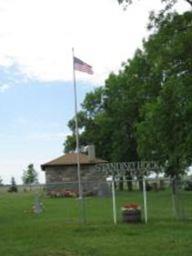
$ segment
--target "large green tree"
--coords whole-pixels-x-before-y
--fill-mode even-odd
[[[160,28],[157,34],[152,35],[149,41],[145,45],[145,50],[148,56],[151,68],[159,75],[159,79],[158,83],[161,88],[157,97],[145,103],[141,110],[141,121],[137,123],[137,138],[139,154],[142,158],[149,159],[157,159],[166,165],[166,173],[173,176],[178,175],[184,171],[186,167],[190,165],[192,161],[191,151],[192,149],[190,141],[192,140],[192,80],[191,74],[192,72],[192,47],[191,43],[192,39],[192,12],[187,12],[182,15],[174,14],[170,15],[158,25]]]
[[[105,158],[110,161],[133,161],[141,159],[149,160],[153,159],[158,160],[166,166],[166,172],[173,176],[182,172],[191,162],[191,142],[192,137],[191,130],[192,122],[191,118],[192,92],[191,84],[192,62],[191,54],[192,50],[192,12],[187,12],[181,15],[174,13],[170,13],[158,20],[158,25],[148,40],[143,43],[143,50],[137,50],[133,58],[125,63],[118,74],[110,74],[103,87],[97,89],[86,95],[85,99],[82,105],[82,109],[78,114],[80,130],[80,140],[81,144],[94,143],[96,146],[97,155]],[[75,148],[74,125],[73,119],[68,123],[73,134],[65,141],[65,150],[68,151]]]

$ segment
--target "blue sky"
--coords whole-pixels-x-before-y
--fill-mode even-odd
[[[37,170],[39,171],[39,164],[50,160],[53,158],[61,155],[63,150],[63,144],[66,135],[70,133],[67,126],[68,122],[74,114],[74,94],[72,81],[70,82],[59,81],[51,82],[40,82],[37,80],[25,80],[22,76],[17,73],[16,67],[11,67],[9,70],[1,67],[0,72],[1,82],[9,87],[0,93],[0,139],[1,141],[0,148],[1,176],[5,182],[9,182],[11,176],[14,176],[19,183],[21,178],[23,169],[30,163],[34,163]],[[80,102],[82,102],[86,93],[90,91],[94,88],[93,85],[82,82],[77,82],[78,100],[78,107],[80,110]],[[39,172],[40,180],[44,181],[43,173]],[[18,81],[15,83],[11,81]]]
[[[84,61],[93,66],[94,75],[89,75],[77,72],[77,79],[78,101],[79,107],[86,94],[98,86],[103,85],[110,72],[118,72],[123,62],[132,57],[136,49],[142,45],[142,38],[149,36],[146,27],[150,9],[158,10],[161,5],[160,0],[137,1],[125,11],[115,0],[8,0],[0,0],[0,175],[5,183],[9,183],[12,176],[16,178],[16,183],[21,183],[21,178],[23,171],[29,163],[34,163],[35,167],[39,174],[39,181],[44,183],[44,173],[40,171],[40,164],[49,161],[62,154],[64,140],[69,132],[67,124],[74,114],[74,103],[72,73],[72,47],[75,47],[75,55]],[[179,1],[178,10],[182,11],[187,8],[183,1]]]

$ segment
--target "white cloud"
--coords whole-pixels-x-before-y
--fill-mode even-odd
[[[9,84],[3,84],[1,85],[0,86],[0,93],[3,93],[4,92],[11,87]]]
[[[93,77],[78,73],[78,79],[85,79],[95,83],[103,82],[109,72],[118,70],[121,64],[121,62],[132,56],[135,50],[141,43],[142,38],[146,33],[146,25],[148,18],[148,11],[154,8],[160,8],[160,0],[156,1],[152,0],[140,2],[131,6],[125,13],[115,0],[21,0],[0,0],[0,65],[9,66],[13,63],[17,63],[20,72],[29,77],[44,81],[63,80],[68,81],[72,81],[72,54],[71,49],[73,45],[76,51],[76,55],[93,66],[95,73]]]

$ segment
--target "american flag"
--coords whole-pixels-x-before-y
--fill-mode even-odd
[[[74,69],[76,70],[90,74],[93,74],[92,66],[89,65],[78,58],[76,57],[74,57]]]

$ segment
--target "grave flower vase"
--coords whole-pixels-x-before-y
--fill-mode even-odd
[[[127,204],[122,207],[122,221],[125,223],[140,223],[141,221],[141,207],[139,205],[135,204]]]

